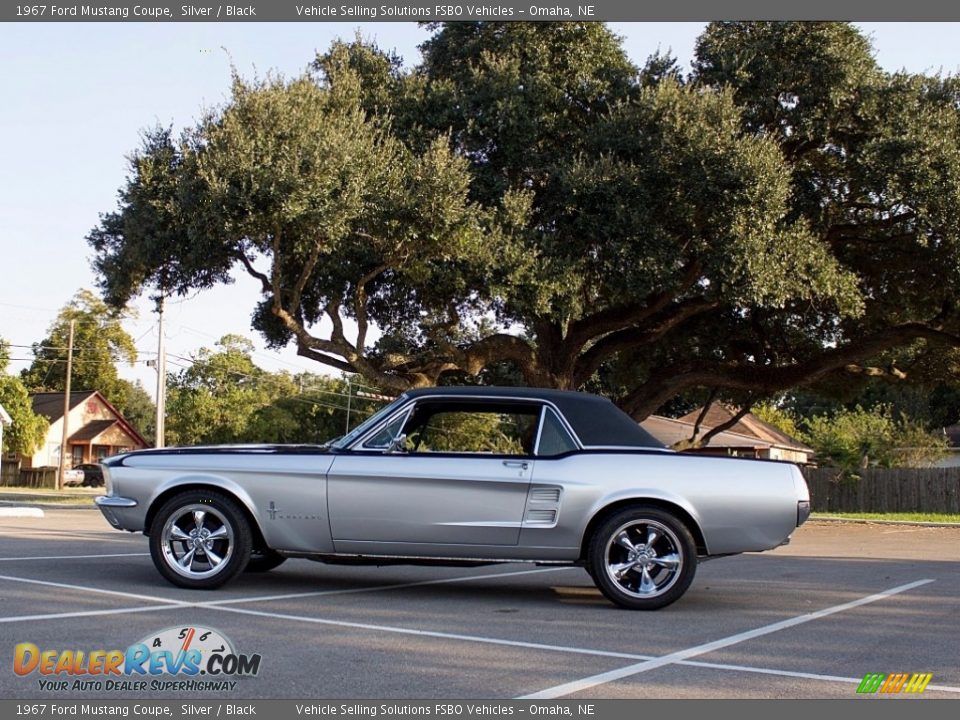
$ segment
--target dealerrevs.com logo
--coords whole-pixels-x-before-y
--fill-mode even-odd
[[[199,626],[171,627],[149,635],[124,649],[42,649],[32,642],[20,642],[14,648],[13,668],[16,675],[24,677],[37,675],[38,689],[45,691],[233,691],[238,683],[232,678],[256,676],[260,670],[261,654],[238,654],[231,641],[219,631]]]

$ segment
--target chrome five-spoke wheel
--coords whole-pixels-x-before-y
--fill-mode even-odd
[[[637,507],[619,511],[601,524],[591,541],[588,559],[590,572],[601,591],[616,604],[633,609],[655,609],[672,603],[684,593],[692,581],[696,567],[696,547],[691,535],[685,525],[670,514],[655,508]]]
[[[245,568],[251,552],[251,535],[245,516],[233,499],[214,491],[198,490],[181,493],[167,501],[156,514],[151,525],[150,549],[155,566],[169,580],[179,586],[200,589],[218,587]]]
[[[235,539],[234,531],[220,512],[208,506],[193,504],[178,509],[175,513],[171,514],[164,525],[162,535],[162,549],[164,558],[171,569],[187,578],[202,579],[216,574],[223,563],[228,562],[234,551]]]

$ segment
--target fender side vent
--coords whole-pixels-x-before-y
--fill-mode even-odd
[[[555,503],[559,502],[561,492],[560,488],[555,488],[546,487],[542,488],[533,488],[530,492],[530,501],[534,502]]]
[[[556,520],[556,510],[546,510],[532,509],[527,511],[526,522],[532,524],[553,524]]]

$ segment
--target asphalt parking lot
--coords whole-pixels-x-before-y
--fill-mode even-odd
[[[43,518],[0,518],[0,698],[58,698],[91,696],[90,690],[41,690],[37,671],[21,677],[11,670],[15,644],[32,642],[41,650],[123,649],[168,627],[215,629],[231,640],[238,652],[262,655],[256,677],[238,677],[232,690],[203,692],[202,697],[263,698],[851,698],[865,673],[933,673],[933,679],[921,697],[960,699],[960,528],[808,523],[784,549],[703,563],[686,597],[667,609],[647,614],[616,609],[599,595],[584,571],[514,564],[476,568],[346,567],[294,560],[265,575],[247,575],[216,592],[187,591],[170,586],[153,570],[144,537],[111,530],[95,510],[46,509]],[[117,690],[92,693],[99,698],[197,697],[197,692]]]

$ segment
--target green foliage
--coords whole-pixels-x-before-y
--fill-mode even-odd
[[[192,358],[192,364],[175,375],[169,383],[167,409],[167,442],[177,445],[213,444],[235,442],[244,438],[251,420],[257,411],[282,396],[294,394],[295,387],[291,377],[285,373],[268,373],[255,365],[251,356],[253,345],[247,339],[234,335],[226,335],[216,343],[217,350],[203,348]]]
[[[377,409],[384,404],[383,400],[363,397],[356,386],[344,379],[303,373],[295,378],[297,385],[303,390],[294,395],[280,397],[255,412],[241,440],[249,442],[267,442],[321,444],[343,435],[364,420]],[[349,400],[349,421],[348,416],[348,396]]]
[[[233,79],[231,98],[176,140],[163,128],[146,133],[115,212],[105,215],[89,237],[105,297],[118,308],[142,291],[180,295],[228,281],[237,266],[260,282],[261,297],[253,309],[254,327],[275,347],[295,343],[300,354],[392,391],[448,381],[476,381],[492,375],[540,386],[599,388],[615,396],[638,419],[682,393],[713,392],[751,402],[802,386],[842,385],[850,377],[900,376],[884,355],[917,344],[960,346],[960,81],[951,77],[883,73],[867,39],[846,23],[712,23],[699,39],[692,73],[684,77],[671,57],[652,56],[642,70],[628,62],[618,38],[600,23],[475,23],[434,24],[419,66],[405,71],[398,58],[361,39],[335,43],[302,78]]]
[[[473,452],[520,455],[532,452],[537,424],[536,416],[512,413],[466,412],[441,412],[432,416],[426,426],[420,428],[408,438],[408,446],[419,452]]]
[[[355,426],[383,404],[383,400],[363,396],[356,386],[346,380],[310,374],[292,375],[286,372],[269,372],[257,366],[252,359],[253,345],[246,338],[228,334],[218,341],[215,349],[202,348],[192,359],[192,364],[175,375],[168,388],[167,419],[167,440],[169,444],[182,445],[238,443],[322,443],[344,434],[348,428],[347,410],[349,397],[349,427]]]
[[[751,408],[751,413],[759,419],[777,428],[791,437],[799,439],[803,436],[800,426],[800,422],[794,413],[788,409],[783,408],[769,402],[760,404]]]
[[[131,365],[136,361],[137,353],[133,340],[121,325],[123,315],[113,310],[89,290],[80,290],[58,314],[43,340],[33,345],[34,362],[22,373],[22,380],[31,392],[65,391],[70,322],[75,320],[73,363],[71,385],[73,391],[98,391],[122,413],[126,410],[131,391],[131,384],[119,377],[116,364],[122,362]]]
[[[127,396],[122,413],[127,421],[142,435],[149,445],[154,445],[156,434],[156,406],[150,393],[143,386],[139,380],[134,383],[127,382]]]
[[[946,438],[928,432],[904,416],[898,421],[893,418],[889,407],[879,406],[869,410],[858,406],[852,410],[842,409],[831,416],[819,415],[806,419],[802,438],[816,450],[816,457],[819,463],[851,470],[873,466],[886,467],[921,467],[930,465],[943,456],[947,448]]]
[[[0,404],[12,418],[12,425],[4,427],[2,453],[32,454],[44,440],[48,427],[48,423],[45,417],[34,414],[29,396],[29,391],[20,379],[6,373],[10,357],[8,344],[0,337]]]

